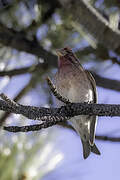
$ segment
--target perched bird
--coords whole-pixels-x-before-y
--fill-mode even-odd
[[[83,102],[91,103],[95,103],[97,102],[97,98],[96,85],[95,81],[91,74],[88,71],[84,70],[79,61],[69,47],[65,47],[56,51],[58,56],[58,71],[55,76],[54,79],[54,83],[58,93],[71,102],[74,102],[79,103],[77,102],[85,103]],[[70,119],[74,128],[80,136],[83,147],[83,155],[85,159],[89,156],[90,152],[92,152],[99,155],[100,153],[98,149],[94,143],[95,136],[95,132],[97,117],[95,116],[84,115],[80,115],[74,117]],[[59,100],[59,106],[63,105]]]

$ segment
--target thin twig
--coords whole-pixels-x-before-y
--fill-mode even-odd
[[[59,100],[65,103],[65,104],[72,103],[67,99],[63,97],[63,96],[59,94],[55,86],[49,77],[46,78],[48,79],[46,79],[49,86],[54,96]]]
[[[98,135],[97,134],[95,138],[98,140],[107,141],[116,142],[120,142],[120,137],[112,137],[106,136],[102,135],[104,136]]]
[[[54,123],[48,122],[44,122],[40,124],[31,125],[23,126],[19,127],[21,126],[4,126],[4,130],[6,130],[10,132],[16,132],[14,133],[19,132],[25,132],[34,131],[38,131],[44,128],[47,128],[56,124],[58,122]]]

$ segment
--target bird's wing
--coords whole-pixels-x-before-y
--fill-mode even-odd
[[[97,117],[95,116],[91,116],[90,119],[91,119],[90,128],[90,144],[93,145],[94,145],[95,133],[96,125],[97,121]],[[93,90],[94,95],[93,102],[93,103],[97,103],[97,96],[96,83],[92,75],[89,71],[86,70],[86,72],[87,76],[91,83]]]

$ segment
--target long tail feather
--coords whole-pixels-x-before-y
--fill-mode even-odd
[[[92,146],[90,145],[89,141],[83,141],[82,139],[83,151],[83,156],[85,160],[90,154],[90,152],[92,152],[98,155],[100,155],[100,152],[95,144]]]
[[[83,156],[85,160],[90,154],[91,150],[91,148],[89,142],[86,142],[82,140],[83,150]]]
[[[94,144],[95,145],[91,146],[91,152],[96,153],[94,154],[100,155],[101,154],[96,145]]]

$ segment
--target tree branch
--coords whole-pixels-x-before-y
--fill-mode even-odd
[[[23,132],[36,131],[40,130],[44,128],[47,128],[56,124],[58,123],[56,122],[49,122],[45,121],[47,122],[43,122],[40,124],[31,125],[25,126],[20,126],[22,127],[18,126],[4,126],[4,130],[6,130],[10,132]]]
[[[12,77],[12,76],[24,74],[28,73],[32,73],[37,71],[44,70],[48,69],[48,64],[44,63],[40,63],[38,64],[34,65],[36,64],[30,66],[17,69],[10,70],[6,71],[0,71],[0,75],[1,77],[6,76]]]
[[[49,77],[47,78],[47,82],[54,96],[59,100],[66,104],[69,104],[71,102],[69,100],[61,96],[57,91],[56,87],[55,86]]]
[[[108,104],[97,104],[79,103],[70,103],[64,106],[62,106],[59,108],[48,108],[31,106],[27,106],[19,104],[13,101],[3,94],[0,95],[1,96],[3,100],[0,100],[0,110],[6,111],[10,113],[20,114],[30,119],[36,120],[47,121],[45,120],[49,121],[62,122],[62,121],[70,119],[72,117],[79,115],[87,115],[106,116],[120,116],[120,105]]]
[[[120,105],[97,104],[77,103],[70,103],[65,106],[63,106],[59,108],[46,108],[42,107],[26,106],[18,104],[10,99],[6,96],[3,94],[1,94],[1,96],[3,99],[4,100],[0,100],[0,110],[6,111],[10,113],[20,114],[30,119],[35,120],[39,120],[42,122],[38,125],[33,125],[33,129],[31,125],[29,126],[24,126],[20,127],[16,126],[4,127],[4,129],[13,132],[18,132],[20,131],[25,132],[33,130],[34,131],[39,130],[43,128],[47,128],[56,124],[60,122],[63,122],[70,119],[72,117],[79,115],[89,115],[108,116],[120,116]]]
[[[47,11],[43,14],[41,18],[43,23],[44,23],[49,20],[54,13],[56,9],[61,7],[60,2],[59,4],[58,0],[50,0],[52,1],[47,0],[43,1],[45,0],[39,0],[39,3],[43,4],[41,5],[44,6]]]
[[[6,1],[8,0],[1,0],[0,3],[0,11],[1,11],[12,4],[13,3]]]
[[[19,104],[14,101],[10,99],[4,94],[0,94],[0,95],[3,100],[0,100],[0,110],[6,111],[10,113],[20,114],[30,119],[35,120],[39,120],[42,122],[38,125],[23,126],[21,127],[16,126],[4,127],[4,129],[13,132],[18,132],[20,131],[25,132],[33,130],[34,131],[39,130],[43,128],[47,128],[61,122],[63,122],[70,119],[72,117],[79,115],[89,115],[108,116],[120,116],[120,105],[97,104],[79,103],[69,103],[65,105],[67,106],[62,106],[59,108],[48,108],[31,106],[27,106]]]
[[[116,80],[114,80],[107,78],[102,77],[94,72],[92,70],[91,72],[92,74],[95,79],[97,86],[103,87],[104,88],[113,90],[118,91],[120,91],[120,81]]]
[[[97,135],[94,137],[98,140],[108,141],[115,142],[120,142],[120,137],[115,137],[105,136]]]

